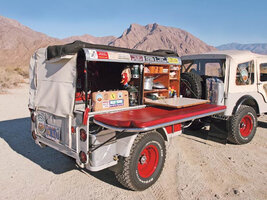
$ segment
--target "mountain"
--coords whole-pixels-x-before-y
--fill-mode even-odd
[[[88,35],[76,36],[71,37],[67,38],[61,40],[56,38],[50,37],[42,33],[33,30],[19,23],[18,21],[1,16],[0,17],[0,68],[4,67],[13,68],[25,68],[25,70],[28,70],[29,61],[31,56],[37,48],[45,47],[49,45],[61,44],[68,43],[72,42],[76,40],[81,40],[87,42],[99,44],[108,44],[116,38],[114,36],[100,37],[96,37]]]
[[[220,50],[249,50],[255,53],[263,54],[267,54],[267,43],[261,43],[247,44],[231,43],[227,44],[226,44],[215,47]]]
[[[21,24],[15,20],[10,19],[0,16],[0,67],[19,67],[28,66],[30,57],[36,49],[46,46],[50,44],[56,44],[61,43],[58,39],[50,37],[42,33],[34,31],[27,27]]]
[[[178,53],[178,55],[182,55],[195,53],[199,53],[211,51],[216,49],[213,47],[208,45],[202,41],[191,34],[181,29],[177,28],[163,26],[155,23],[154,24],[150,24],[143,26],[136,24],[131,24],[129,28],[118,38],[109,44],[109,45],[128,48],[149,51],[160,49],[169,49],[174,51]]]
[[[50,45],[69,43],[76,40],[80,40],[91,43],[102,44],[106,44],[114,46],[130,48],[149,51],[160,49],[169,49],[175,51],[180,55],[210,51],[215,49],[215,48],[204,43],[204,42],[185,31],[177,28],[162,26],[155,23],[144,26],[133,24],[118,38],[113,36],[99,37],[95,37],[87,34],[80,36],[74,36],[63,39],[54,38],[42,33],[33,30],[21,24],[15,20],[0,16],[0,88],[8,87],[19,82],[28,76],[28,67],[30,58],[36,49]]]
[[[70,43],[76,41],[74,40],[79,40],[90,43],[98,44],[102,44],[107,45],[116,39],[116,37],[114,36],[97,37],[96,37],[88,34],[85,34],[81,36],[74,36],[63,39],[61,41],[65,43]]]

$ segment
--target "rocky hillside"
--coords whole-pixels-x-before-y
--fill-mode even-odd
[[[61,43],[59,40],[48,36],[42,33],[34,31],[27,27],[21,24],[15,20],[10,19],[0,16],[0,75],[0,92],[4,89],[2,88],[10,87],[18,83],[23,81],[28,75],[28,67],[30,58],[34,51],[39,48],[46,46],[50,44],[57,44]]]
[[[100,44],[105,44],[114,46],[130,48],[149,51],[160,49],[168,49],[176,51],[180,55],[210,51],[215,49],[215,48],[206,44],[202,41],[189,33],[181,29],[163,26],[156,24],[150,24],[143,26],[137,24],[133,24],[118,38],[113,36],[101,37],[95,37],[87,34],[80,36],[74,36],[63,39],[54,38],[39,32],[37,32],[21,24],[15,20],[0,16],[0,88],[7,87],[21,81],[24,78],[28,76],[28,67],[30,58],[36,49],[50,45],[69,43],[76,40],[80,40],[91,43]]]
[[[217,47],[220,50],[247,50],[251,51],[255,53],[263,54],[267,54],[267,43],[263,43],[247,44],[231,43],[227,44],[221,45]]]
[[[177,28],[162,26],[155,23],[154,24],[150,24],[143,26],[137,24],[133,24],[117,39],[110,43],[110,45],[114,46],[130,48],[142,50],[151,51],[159,49],[170,49],[176,52],[181,55],[204,52],[215,50],[215,48],[206,44],[202,41],[191,34],[183,30]]]
[[[70,43],[75,41],[76,40],[85,41],[83,42],[98,44],[102,44],[107,45],[115,40],[116,38],[117,37],[113,36],[97,37],[87,34],[85,34],[81,36],[74,36],[66,38],[62,40],[60,40],[64,43]]]
[[[59,40],[48,36],[42,33],[34,31],[28,27],[24,26],[15,20],[10,19],[0,16],[0,67],[23,67],[28,65],[30,56],[32,55],[35,50],[41,47],[46,46],[50,44],[57,44],[61,42]]]

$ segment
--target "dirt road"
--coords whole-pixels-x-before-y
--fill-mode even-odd
[[[32,140],[30,134],[30,124],[29,113],[27,109],[28,93],[27,85],[20,88],[9,90],[8,94],[0,95],[0,199],[66,199],[141,199],[180,199],[184,200],[195,199],[267,199],[267,117],[260,118],[258,130],[253,141],[249,145],[238,146],[230,144],[224,145],[202,139],[203,135],[207,134],[205,130],[193,133],[188,133],[173,139],[168,145],[168,150],[166,164],[160,179],[150,188],[142,192],[135,192],[127,190],[120,185],[109,170],[94,173],[78,169],[73,160],[50,148],[41,149]]]

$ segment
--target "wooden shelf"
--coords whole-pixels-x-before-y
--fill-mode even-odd
[[[146,76],[153,75],[168,75],[170,73],[145,73],[144,75]]]
[[[168,92],[168,89],[154,89],[152,90],[145,90],[144,93],[150,93],[163,92]]]
[[[144,77],[147,76],[147,77],[150,76],[154,77],[154,78],[153,82],[156,83],[156,82],[160,83],[165,86],[165,89],[161,89],[145,90],[143,92],[143,98],[147,98],[145,97],[149,95],[148,94],[154,93],[158,93],[161,97],[169,98],[169,88],[173,88],[176,92],[176,93],[179,97],[180,91],[180,83],[179,85],[180,79],[180,66],[178,69],[174,69],[170,70],[170,68],[173,66],[169,64],[167,65],[157,65],[162,67],[163,66],[165,70],[168,69],[168,72],[164,73],[144,73]],[[173,72],[171,71],[176,72],[176,73],[175,77],[170,77],[170,72]],[[145,67],[154,66],[154,65],[150,64],[152,65],[145,65]]]

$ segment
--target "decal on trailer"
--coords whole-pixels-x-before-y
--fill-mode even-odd
[[[146,62],[155,62],[155,58],[152,56],[144,56]]]
[[[97,59],[98,57],[96,50],[89,50],[89,58],[92,59]]]
[[[114,107],[123,106],[124,104],[124,100],[122,99],[118,99],[120,100],[111,100],[109,101],[109,105],[110,107]]]
[[[144,57],[140,55],[130,55],[132,61],[136,61],[143,62],[144,61]]]
[[[111,93],[110,95],[110,99],[114,100],[116,98],[116,94],[115,93]]]
[[[98,59],[109,59],[109,57],[108,52],[98,51],[97,50]]]
[[[167,57],[168,63],[174,64],[178,64],[179,63],[179,59],[177,58],[172,57],[168,57],[168,59]]]
[[[122,92],[119,92],[118,95],[118,99],[122,99],[123,97],[123,96]]]
[[[164,63],[168,63],[167,58],[163,57],[155,57],[156,62]]]
[[[102,106],[104,108],[109,108],[110,106],[109,105],[109,101],[103,101]]]
[[[103,98],[102,94],[97,94],[96,96],[96,100],[99,102],[100,102],[104,99]]]
[[[118,59],[121,60],[125,60],[130,61],[131,59],[130,54],[126,53],[118,53]]]
[[[146,62],[154,62],[165,63],[169,63],[168,59],[164,57],[152,56],[144,56]]]

